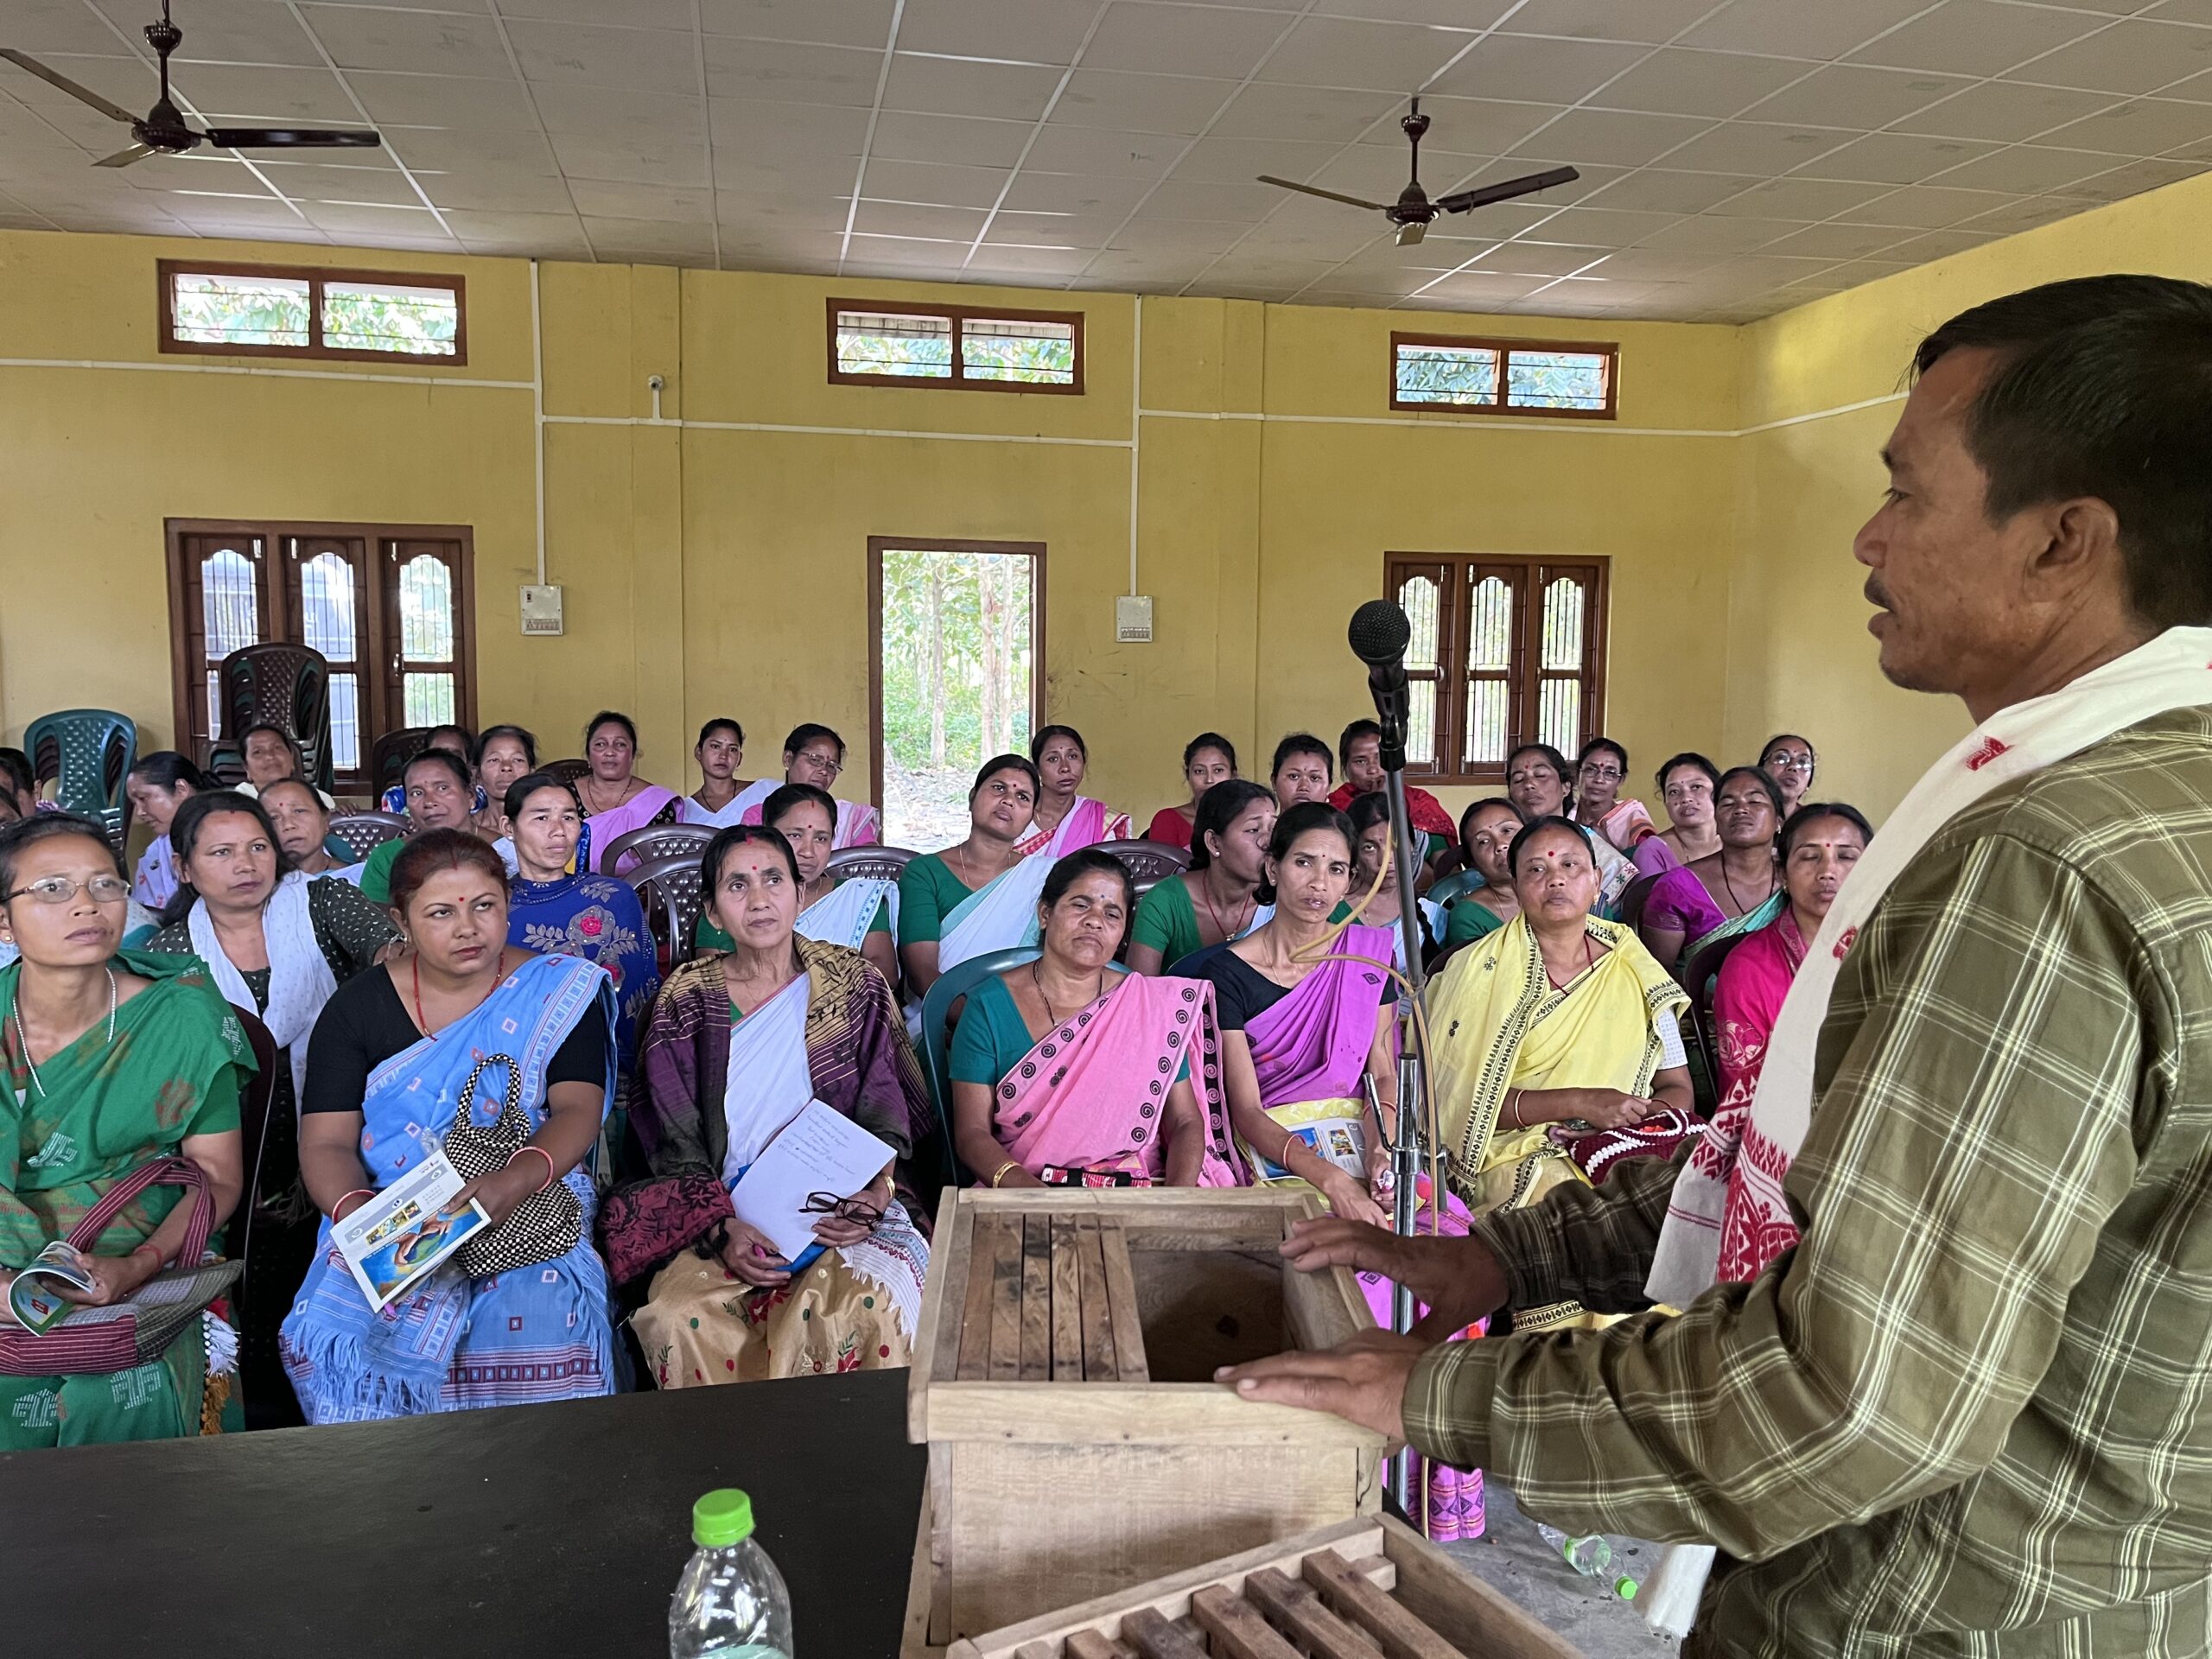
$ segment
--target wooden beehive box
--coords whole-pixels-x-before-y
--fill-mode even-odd
[[[1321,1529],[952,1644],[947,1659],[1203,1659],[1209,1654],[1241,1659],[1377,1659],[1377,1652],[1404,1659],[1582,1659],[1580,1652],[1398,1521],[1384,1515]]]
[[[1059,1192],[973,1190],[949,1192],[941,1206],[910,1380],[909,1437],[931,1446],[929,1478],[904,1646],[911,1659],[967,1636],[1379,1509],[1381,1436],[1327,1415],[1242,1401],[1211,1381],[1215,1368],[1291,1349],[1331,1347],[1374,1323],[1351,1272],[1295,1273],[1276,1249],[1292,1221],[1323,1213],[1318,1198],[1305,1192],[1160,1189]]]

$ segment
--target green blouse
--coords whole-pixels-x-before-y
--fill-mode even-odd
[[[899,902],[898,943],[900,946],[940,941],[945,918],[976,891],[962,882],[939,853],[917,856],[906,865],[899,881]]]

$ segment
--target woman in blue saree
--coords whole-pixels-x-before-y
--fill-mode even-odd
[[[618,1386],[608,1279],[591,1242],[595,1191],[588,1164],[613,1084],[613,996],[607,971],[575,956],[533,956],[508,945],[507,877],[499,859],[482,840],[461,831],[429,831],[414,840],[393,868],[393,904],[413,953],[355,978],[328,1001],[313,1038],[300,1136],[302,1178],[324,1220],[318,1257],[280,1334],[285,1365],[309,1423],[365,1420],[613,1393]],[[499,1227],[525,1198],[561,1181],[578,1199],[581,1236],[526,1266],[472,1278],[456,1256],[376,1312],[330,1243],[329,1227],[436,1150],[463,1113],[479,1128],[496,1118],[510,1068],[518,1077],[529,1138],[503,1166],[468,1184],[448,1208],[475,1199]]]

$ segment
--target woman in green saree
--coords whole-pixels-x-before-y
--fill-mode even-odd
[[[20,948],[21,960],[0,971],[0,1293],[47,1243],[63,1238],[116,1183],[151,1160],[181,1156],[206,1174],[217,1227],[231,1215],[242,1188],[239,1084],[254,1065],[242,1027],[197,959],[119,950],[130,887],[103,832],[84,819],[51,814],[0,830],[0,936]],[[0,1451],[215,1433],[240,1422],[232,1381],[237,1342],[228,1325],[210,1311],[150,1363],[105,1375],[0,1376]],[[120,1302],[173,1262],[190,1219],[183,1188],[159,1185],[124,1207],[86,1256],[97,1287],[70,1299],[99,1306]]]

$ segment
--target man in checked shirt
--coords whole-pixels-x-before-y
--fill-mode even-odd
[[[1865,912],[1857,931],[1824,927],[1790,995],[1821,990],[1794,1056],[1779,1020],[1752,1120],[1775,1131],[1761,1170],[1795,1153],[1762,1230],[1777,1251],[1749,1277],[1606,1330],[1435,1345],[1378,1332],[1328,1354],[1279,1356],[1224,1375],[1245,1395],[1332,1411],[1406,1440],[1426,1456],[1496,1471],[1534,1513],[1566,1528],[1719,1547],[1687,1655],[2126,1659],[2212,1653],[2212,288],[2114,276],[2049,286],[1977,307],[1929,335],[1885,458],[1893,487],[1857,539],[1885,674],[1901,686],[1961,697],[1978,726],[1906,798],[1836,901]],[[1401,1239],[1339,1220],[1312,1224],[1284,1249],[1302,1268],[1350,1262],[1409,1284],[1445,1331],[1508,1303],[1642,1311],[1679,1166],[1644,1159],[1452,1239]],[[1794,1069],[1796,1128],[1769,1107]],[[1459,1077],[1440,1031],[1439,1088]]]

